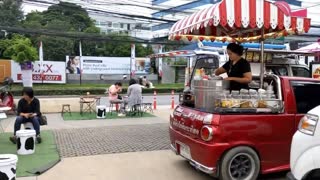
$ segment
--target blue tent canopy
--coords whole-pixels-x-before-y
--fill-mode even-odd
[[[208,42],[202,41],[203,45],[209,47],[218,47],[223,48],[221,47],[226,46],[230,43],[216,42]],[[282,50],[286,49],[286,46],[284,45],[269,44],[265,44],[264,47],[266,49],[271,49]],[[259,43],[245,43],[241,44],[244,48],[260,48],[261,44]],[[193,44],[191,44],[180,49],[181,50],[193,50],[198,49],[198,45],[195,43]]]

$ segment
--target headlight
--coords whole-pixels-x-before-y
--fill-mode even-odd
[[[315,132],[317,124],[319,117],[315,115],[308,114],[306,115],[300,120],[299,127],[298,126],[299,131],[308,135],[309,135],[313,136]]]

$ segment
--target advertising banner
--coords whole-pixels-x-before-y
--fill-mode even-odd
[[[100,57],[82,56],[81,59],[81,65],[82,73],[85,74],[129,74],[130,72],[130,64],[131,58],[129,57]]]
[[[66,73],[69,74],[80,74],[81,70],[80,69],[80,56],[66,56]]]
[[[66,83],[66,66],[65,62],[47,61],[43,61],[42,64],[42,73],[41,70],[41,61],[37,61],[33,63],[32,75],[33,83],[47,83],[62,84]],[[11,61],[11,65],[12,79],[16,82],[22,82],[22,73],[21,68],[19,64],[13,61]],[[43,73],[43,76],[40,75]]]

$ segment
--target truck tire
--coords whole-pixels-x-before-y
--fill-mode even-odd
[[[221,162],[219,180],[256,180],[259,174],[260,170],[260,161],[258,156],[256,152],[252,149],[248,147],[242,146],[231,149],[223,156]]]

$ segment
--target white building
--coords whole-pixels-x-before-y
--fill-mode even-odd
[[[102,33],[112,33],[127,34],[130,36],[142,39],[146,39],[148,40],[152,38],[151,26],[150,21],[139,17],[140,16],[147,17],[151,17],[150,7],[151,5],[149,0],[137,0],[133,1],[121,0],[111,0],[107,1],[101,0],[62,0],[66,2],[74,3],[81,6],[88,11],[89,16],[96,22],[96,26],[100,28]],[[33,11],[42,11],[46,10],[51,5],[59,3],[59,0],[37,0],[39,1],[23,0],[23,9],[26,14]]]

